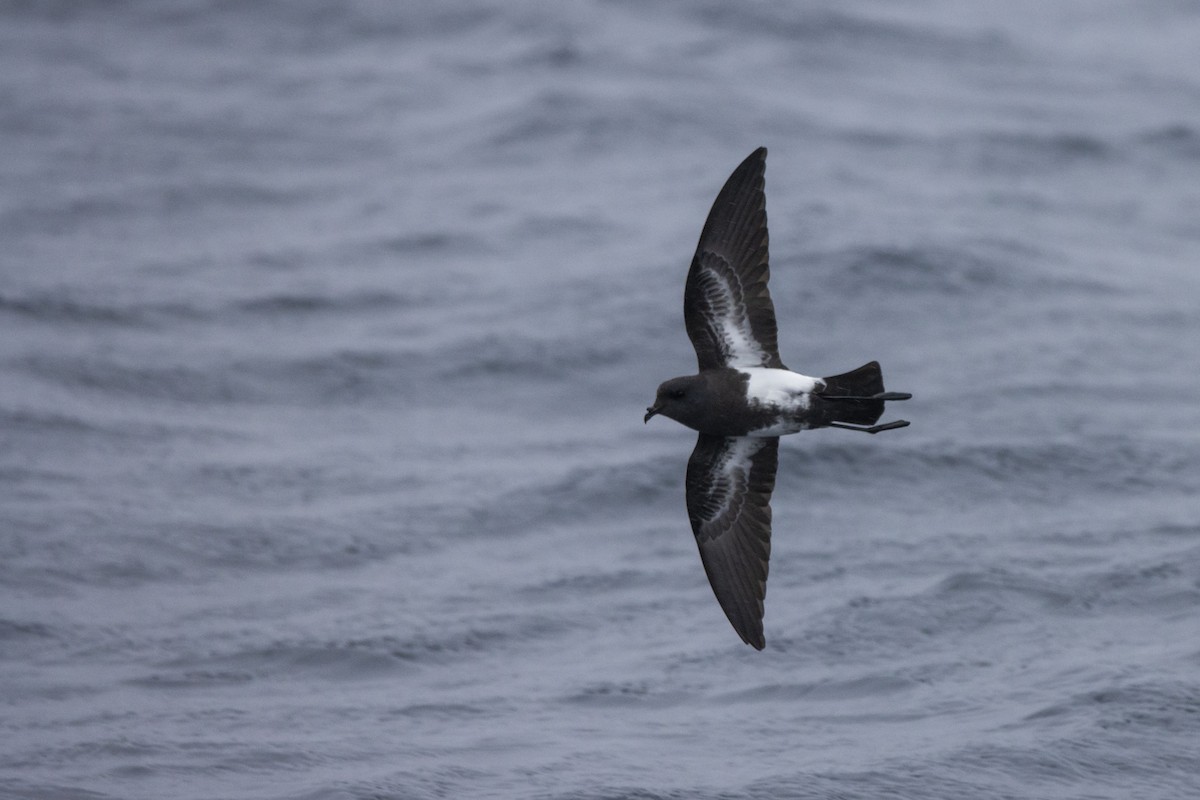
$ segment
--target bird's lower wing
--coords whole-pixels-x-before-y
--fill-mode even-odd
[[[779,438],[725,437],[701,434],[688,464],[686,490],[688,512],[705,570],[717,599],[732,625],[744,641],[759,650],[765,646],[762,623],[770,549],[771,521],[770,497],[774,487]]]

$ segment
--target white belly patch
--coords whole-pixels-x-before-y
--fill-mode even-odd
[[[747,391],[747,399],[752,404],[778,407],[782,409],[806,409],[810,402],[810,395],[823,381],[786,370],[763,368],[744,368],[739,371],[749,376]]]
[[[779,419],[777,423],[766,428],[751,432],[751,436],[763,437],[784,435],[794,433],[807,427],[802,420],[804,413],[811,407],[811,393],[825,384],[821,380],[786,370],[766,368],[741,368],[740,372],[748,375],[747,398],[750,405],[765,408],[779,413]]]

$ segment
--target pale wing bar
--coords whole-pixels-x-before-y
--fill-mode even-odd
[[[695,285],[689,299],[691,307],[698,310],[699,324],[689,326],[697,352],[701,370],[722,366],[745,367],[764,367],[778,360],[778,356],[768,353],[758,340],[748,317],[743,286],[739,276],[721,255],[705,252],[697,255],[697,266],[693,267],[694,278],[689,278],[689,286]]]

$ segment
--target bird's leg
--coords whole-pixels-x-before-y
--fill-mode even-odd
[[[816,396],[825,400],[869,401],[899,401],[911,399],[912,395],[910,393],[896,392],[883,392],[868,396],[831,395],[818,393]]]
[[[837,422],[831,422],[827,424],[832,427],[862,432],[871,434],[875,434],[882,431],[906,427],[910,425],[910,422],[906,420],[897,420],[891,422],[870,426],[869,427]]]

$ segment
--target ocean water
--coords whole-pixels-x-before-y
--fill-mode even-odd
[[[0,797],[72,800],[151,798],[1179,798],[1200,796],[1200,135],[1200,12],[1188,2],[692,1],[231,2],[0,3]],[[756,146],[768,145],[767,192],[782,359],[798,371],[823,376],[878,358],[913,427],[872,438],[830,429],[791,436],[781,444],[764,652],[742,645],[705,582],[683,506],[683,472],[695,436],[667,420],[641,421],[658,382],[695,366],[682,323],[682,282],[706,212],[731,169]]]

